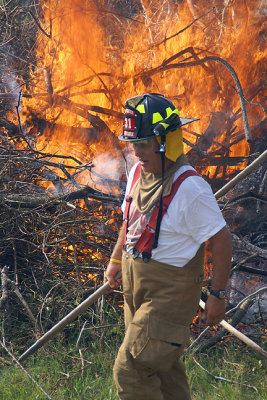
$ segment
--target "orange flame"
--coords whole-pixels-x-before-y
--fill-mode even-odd
[[[184,137],[192,144],[196,143],[197,137],[205,132],[215,117],[213,150],[217,148],[219,143],[229,146],[231,132],[238,137],[244,131],[237,91],[232,77],[225,67],[214,60],[199,64],[198,61],[209,55],[218,56],[230,63],[236,72],[243,88],[246,99],[257,105],[247,105],[249,125],[253,128],[263,119],[264,112],[259,104],[263,95],[263,75],[266,52],[262,32],[263,17],[259,0],[231,2],[200,0],[193,7],[191,2],[177,2],[150,0],[138,2],[128,2],[128,9],[119,7],[111,9],[103,2],[76,0],[42,0],[43,18],[42,25],[48,36],[40,32],[37,50],[38,63],[28,90],[29,98],[23,98],[24,120],[36,129],[36,121],[41,119],[51,123],[42,132],[38,126],[37,148],[56,153],[73,155],[84,163],[101,153],[112,152],[112,158],[121,158],[118,145],[114,139],[120,133],[123,104],[127,98],[145,92],[159,92],[170,98],[185,117],[197,117],[201,119],[184,131]],[[244,139],[230,147],[230,156],[243,156],[249,154],[249,146]],[[185,144],[185,152],[191,149]],[[87,174],[83,180],[89,179]]]

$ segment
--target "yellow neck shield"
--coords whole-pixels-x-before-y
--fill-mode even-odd
[[[175,131],[171,131],[166,134],[166,150],[165,157],[174,162],[176,161],[181,154],[183,154],[183,144],[182,129],[178,127]],[[158,136],[156,136],[157,140],[160,145],[162,139]]]

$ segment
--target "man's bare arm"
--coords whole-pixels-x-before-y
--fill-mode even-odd
[[[112,261],[110,261],[104,276],[104,282],[109,282],[110,288],[115,289],[120,286],[121,282],[121,279],[115,282],[114,278],[115,278],[116,274],[121,270],[121,263],[117,263]],[[117,260],[121,261],[122,257],[122,252],[124,237],[124,224],[123,224],[120,230],[118,238],[112,253],[111,258]]]
[[[210,239],[212,255],[213,269],[213,275],[211,287],[212,290],[225,290],[226,288],[231,266],[232,248],[232,240],[231,235],[228,229],[224,227],[216,234]],[[225,302],[210,294],[206,303],[206,321],[207,325],[215,325],[219,323],[225,316]]]

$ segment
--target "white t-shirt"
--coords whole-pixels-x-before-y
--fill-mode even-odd
[[[195,255],[201,244],[210,238],[222,229],[226,224],[210,186],[204,179],[198,176],[190,176],[183,181],[171,202],[161,222],[158,244],[157,248],[152,250],[152,259],[161,262],[178,267],[182,267],[188,263]],[[126,188],[125,196],[129,194],[133,178],[138,163],[133,166],[130,172]],[[173,182],[184,172],[188,170],[194,170],[192,166],[186,165],[179,168],[174,175]],[[129,240],[133,242],[137,242],[138,236],[133,237]],[[121,207],[123,213],[125,209],[125,197]],[[132,206],[134,202],[131,203],[130,214]],[[140,223],[144,226],[144,220]],[[131,228],[129,220],[129,231]],[[127,234],[127,244],[129,239]],[[143,214],[140,218],[144,219]]]

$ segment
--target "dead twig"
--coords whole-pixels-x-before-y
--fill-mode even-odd
[[[205,368],[193,357],[194,362],[204,371],[210,376],[213,378],[217,380],[228,382],[228,383],[241,385],[252,389],[257,392],[258,392],[258,389],[254,386],[231,380],[230,379],[219,376],[217,376],[213,374]]]
[[[48,399],[52,400],[52,398],[42,387],[36,380],[22,365],[2,341],[1,339],[0,342],[1,345],[9,355],[12,359],[26,374],[32,381],[42,392]]]
[[[226,314],[227,315],[228,315],[240,308],[244,306],[242,305],[249,300],[255,299],[254,298],[267,290],[267,286],[261,288],[247,296],[243,299],[233,308],[229,310]]]
[[[22,295],[16,283],[11,280],[7,277],[8,268],[6,266],[1,270],[2,290],[2,295],[0,299],[0,309],[4,304],[8,297],[8,285],[11,285],[10,286],[26,310],[30,320],[31,320],[34,326],[37,330],[39,335],[42,333],[41,329],[37,321],[28,305],[26,301]]]
[[[208,62],[213,61],[217,62],[221,64],[228,70],[232,77],[236,85],[238,94],[240,101],[243,120],[246,140],[250,143],[252,140],[249,128],[243,90],[241,86],[240,82],[236,73],[232,66],[226,61],[219,57],[215,56],[206,56],[200,60],[197,53],[196,54],[193,48],[188,48],[176,54],[168,59],[163,61],[161,65],[144,73],[143,72],[135,77],[135,79],[146,76],[149,77],[159,72],[171,69],[180,68],[191,67],[201,65],[205,68],[208,68],[204,64]],[[188,51],[192,57],[196,59],[195,61],[184,61],[177,63],[170,63],[177,58],[187,53]]]
[[[47,332],[39,339],[27,350],[20,356],[19,360],[23,361],[36,351],[59,332],[63,330],[65,326],[71,322],[85,311],[91,305],[102,296],[106,294],[110,291],[110,287],[107,281],[106,283],[101,286],[91,295],[80,304]],[[116,280],[121,278],[121,272],[119,272],[116,277]]]
[[[82,351],[80,347],[80,341],[84,330],[87,323],[87,321],[85,321],[82,327],[77,340],[76,343],[76,348],[78,349],[81,361],[82,367],[82,376],[83,376],[85,365],[85,363]]]
[[[32,322],[36,330],[37,328],[38,336],[42,334],[41,328],[40,327],[37,321],[28,305],[26,301],[19,290],[16,284],[10,280],[7,281],[9,281],[14,292],[17,296],[20,301],[26,310],[28,314],[29,318]]]
[[[267,250],[263,249],[262,249],[259,247],[250,243],[249,241],[244,238],[240,239],[236,234],[232,233],[232,237],[235,248],[235,251],[240,251],[241,253],[254,254],[258,254],[256,255],[264,259],[267,259]]]
[[[192,4],[192,0],[186,0],[188,7],[192,15],[195,19],[195,21],[198,21],[199,26],[202,28],[206,27],[205,26],[200,20],[199,22],[200,17],[197,17],[196,14],[194,7],[196,7]],[[214,7],[211,9],[213,10],[216,8]]]
[[[50,19],[50,33],[47,33],[43,27],[42,27],[40,22],[36,16],[30,11],[29,12],[29,13],[32,17],[38,27],[44,35],[50,39],[51,39],[52,36],[51,21]]]
[[[2,294],[0,298],[0,309],[3,308],[8,298],[8,280],[7,276],[8,268],[5,266],[1,271],[1,284]]]
[[[77,254],[76,243],[75,244],[73,240],[72,242],[74,258],[74,266],[76,273],[76,275],[78,283],[79,288],[82,292],[82,284],[80,275],[80,271],[79,266]]]

